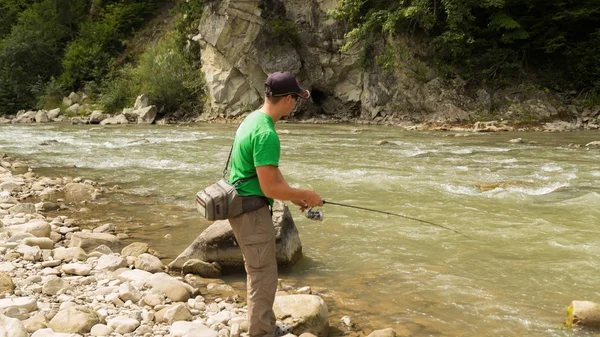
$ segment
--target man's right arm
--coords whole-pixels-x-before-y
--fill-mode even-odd
[[[282,200],[304,200],[308,207],[322,206],[323,202],[320,196],[315,191],[294,188],[290,187],[284,178],[277,166],[271,165],[257,166],[256,169],[261,189],[266,196],[273,199]]]

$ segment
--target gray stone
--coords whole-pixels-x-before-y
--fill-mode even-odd
[[[216,262],[221,266],[223,271],[244,271],[244,263],[240,248],[235,241],[234,235],[228,220],[222,220],[214,223],[198,236],[195,241],[180,254],[169,266],[172,270],[181,270],[186,262],[193,259],[212,262]],[[273,215],[273,221],[276,231],[277,261],[279,266],[293,265],[302,255],[302,245],[300,239],[299,234],[288,207],[281,202],[277,201],[274,206]]]
[[[150,106],[136,110],[133,111],[133,115],[134,114],[138,116],[137,121],[138,124],[151,124],[153,123],[155,119],[157,114],[157,110],[156,106]]]
[[[41,110],[37,112],[35,118],[36,123],[47,123],[50,121],[47,114],[47,111],[43,110]]]
[[[141,94],[143,95],[138,96],[135,103],[134,108],[134,110],[137,110],[145,108],[149,106],[150,104],[150,99],[149,95],[145,94]]]
[[[47,112],[47,116],[50,120],[54,120],[55,119],[59,116],[61,111],[60,108],[56,108],[56,109],[51,110]]]
[[[211,278],[217,278],[221,276],[221,270],[219,265],[215,263],[208,263],[197,259],[193,259],[185,262],[182,269],[184,274],[191,274],[198,275],[202,277]]]

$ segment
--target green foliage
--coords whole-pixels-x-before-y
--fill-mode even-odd
[[[566,88],[573,87],[583,91],[598,87],[598,38],[595,33],[600,25],[600,7],[597,0],[570,1],[566,0],[529,0],[525,1],[509,0],[484,0],[480,1],[466,0],[339,0],[337,9],[331,13],[333,18],[343,21],[349,26],[342,51],[346,51],[359,42],[367,47],[376,41],[401,34],[422,33],[432,38],[436,49],[436,62],[444,72],[469,74],[473,81],[505,84],[531,70],[547,75],[546,69],[552,69],[553,78],[542,76],[556,87]],[[392,57],[385,51],[379,58],[379,63],[390,70]],[[580,75],[574,77],[574,72]]]
[[[101,103],[107,112],[118,112],[124,108],[133,106],[136,96],[142,93],[148,94],[153,104],[157,106],[161,115],[183,110],[187,112],[200,112],[204,101],[204,80],[199,68],[195,67],[177,46],[177,41],[171,34],[162,38],[156,46],[151,46],[141,55],[136,67],[125,67],[106,83],[101,99]]]
[[[283,43],[287,43],[293,46],[300,46],[300,39],[298,31],[296,26],[294,22],[285,19],[278,15],[275,15],[271,20],[271,26],[274,33],[277,39]]]
[[[135,102],[135,96],[138,92],[139,86],[133,79],[133,68],[129,65],[128,65],[117,71],[116,71],[105,79],[105,83],[101,89],[100,102],[106,112],[111,113],[120,112],[123,108],[132,106]]]

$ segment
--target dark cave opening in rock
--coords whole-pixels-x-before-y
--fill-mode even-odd
[[[317,89],[313,89],[311,92],[311,97],[314,104],[318,106],[321,106],[324,102],[327,97],[327,95],[322,91]]]

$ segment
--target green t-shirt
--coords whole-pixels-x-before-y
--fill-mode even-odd
[[[231,171],[229,181],[231,184],[240,179],[256,175],[256,167],[260,166],[271,165],[278,166],[280,155],[280,143],[279,138],[275,130],[273,121],[271,117],[260,110],[256,110],[245,118],[237,130],[233,146],[231,164]],[[254,195],[265,196],[260,187],[258,176],[240,183],[235,187],[240,196],[249,196]],[[269,198],[269,202],[273,205],[273,200]]]

